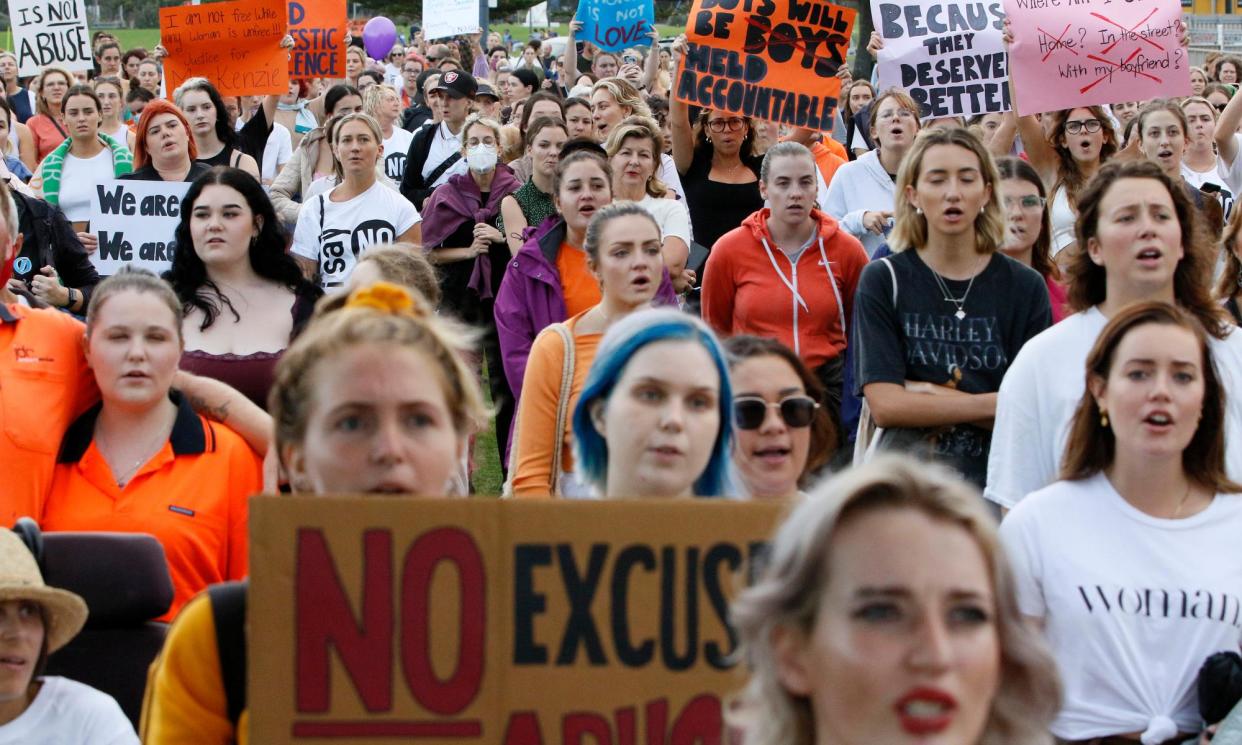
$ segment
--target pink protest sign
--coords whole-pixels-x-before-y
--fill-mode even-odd
[[[1010,74],[1014,84],[1018,113],[1025,115],[1083,106],[1189,95],[1190,91],[1189,66],[1185,50],[1179,45],[1177,23],[1181,16],[1180,0],[1003,0],[1014,37],[1010,50]]]

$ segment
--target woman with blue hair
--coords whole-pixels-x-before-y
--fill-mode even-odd
[[[580,480],[593,486],[600,497],[716,497],[730,493],[729,457],[732,426],[730,415],[732,397],[724,351],[712,331],[698,319],[670,309],[640,311],[614,324],[602,339],[572,418]]]

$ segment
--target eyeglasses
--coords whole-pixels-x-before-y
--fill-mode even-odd
[[[731,118],[727,119],[720,119],[707,122],[707,128],[714,133],[721,133],[727,130],[733,132],[741,131],[745,125],[745,121],[740,118]]]
[[[1009,209],[1013,207],[1015,203],[1023,209],[1029,210],[1042,209],[1046,202],[1045,198],[1033,195],[1029,195],[1018,198],[1010,197],[1006,197],[1001,201],[1005,209]]]
[[[1097,119],[1089,119],[1087,120],[1081,120],[1067,121],[1064,126],[1066,132],[1072,135],[1077,135],[1084,131],[1092,135],[1102,130],[1102,122]]]
[[[912,119],[917,118],[914,112],[903,108],[891,109],[882,113],[877,116],[877,121],[884,121],[897,118]]]
[[[738,397],[733,400],[733,414],[735,425],[742,430],[755,430],[761,427],[766,418],[768,409],[774,407],[778,408],[781,418],[788,427],[800,428],[809,426],[819,405],[809,396],[789,396],[776,403],[769,403],[761,397]]]

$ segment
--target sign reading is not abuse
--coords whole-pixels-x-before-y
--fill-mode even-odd
[[[839,68],[844,65],[856,11],[819,0],[695,0],[687,25],[689,48],[678,70],[674,92],[679,100],[696,105],[810,129],[831,130],[840,91]]]
[[[963,116],[1007,111],[1011,108],[1006,55],[1002,39],[1004,14],[999,0],[900,0],[896,2],[872,0],[872,12],[876,27],[885,43],[878,56],[880,90],[896,87],[907,90],[927,115],[934,117]]]
[[[37,75],[44,66],[57,66],[72,71],[93,69],[93,61],[89,38],[84,0],[9,0],[8,5],[14,46],[18,58],[19,76]]]
[[[110,180],[98,183],[92,196],[91,229],[98,237],[98,250],[91,256],[98,274],[105,276],[114,274],[127,264],[161,273],[170,268],[175,248],[174,234],[180,218],[180,204],[190,185],[186,182],[157,182],[126,180]]]

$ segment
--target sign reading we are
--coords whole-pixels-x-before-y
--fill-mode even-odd
[[[170,269],[175,250],[174,234],[180,220],[180,204],[191,185],[187,182],[140,181],[112,179],[97,184],[93,194],[90,225],[98,240],[98,249],[90,255],[97,272],[104,277],[114,274],[126,265],[140,266],[159,274]]]
[[[250,702],[251,742],[309,743],[412,739],[425,744],[532,745],[641,742],[680,745],[726,742],[721,699],[741,688],[743,672],[736,669],[736,636],[727,623],[728,603],[754,570],[785,505],[735,502],[522,502],[518,501],[259,497],[251,502]]]

